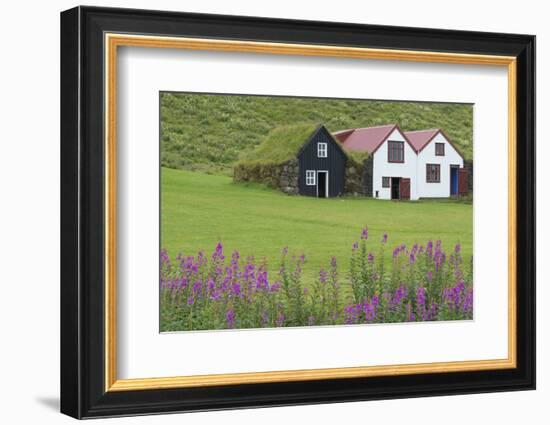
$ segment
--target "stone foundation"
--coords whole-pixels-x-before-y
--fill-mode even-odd
[[[270,187],[276,188],[288,194],[299,194],[299,189],[298,185],[299,171],[298,161],[294,159],[281,164],[237,164],[234,168],[233,180],[237,182],[253,182],[265,184]]]

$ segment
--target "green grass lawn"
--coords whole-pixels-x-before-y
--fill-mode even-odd
[[[458,241],[462,244],[464,259],[472,255],[473,215],[472,205],[448,200],[429,200],[413,202],[401,202],[356,198],[343,198],[321,199],[287,195],[259,185],[246,185],[233,183],[230,177],[163,168],[161,184],[161,246],[167,249],[171,257],[182,251],[186,255],[195,255],[201,248],[210,254],[219,240],[223,243],[226,256],[236,249],[244,256],[253,254],[257,259],[266,258],[271,271],[278,270],[281,248],[288,246],[290,254],[305,254],[304,283],[308,284],[318,274],[320,267],[328,267],[331,256],[337,256],[342,273],[347,270],[352,243],[358,239],[363,225],[369,225],[369,242],[374,252],[378,252],[380,239],[385,232],[389,237],[386,255],[390,255],[394,246],[404,243],[410,246],[415,243],[425,244],[429,240],[441,239],[445,250],[451,250]]]

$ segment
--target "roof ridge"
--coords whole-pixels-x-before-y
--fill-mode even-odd
[[[429,129],[418,130],[406,131],[403,132],[407,133],[426,132],[429,131],[441,131],[441,128],[431,128]]]
[[[374,126],[362,127],[351,128],[340,130],[333,132],[333,134],[346,132],[349,131],[354,132],[352,131],[360,130],[371,129],[375,128],[390,127],[394,127],[398,125],[397,123],[391,123],[389,124],[378,125]]]
[[[375,128],[390,127],[394,127],[398,124],[394,123],[388,123],[390,124],[376,125],[377,126],[361,127],[355,129],[355,130],[370,129]]]

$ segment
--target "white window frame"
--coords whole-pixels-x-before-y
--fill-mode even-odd
[[[306,186],[315,186],[316,184],[316,171],[314,170],[306,170],[305,180],[306,182]]]
[[[323,142],[319,142],[317,145],[317,154],[318,158],[327,158],[328,154],[328,150],[327,143]]]

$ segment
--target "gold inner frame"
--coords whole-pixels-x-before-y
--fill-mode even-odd
[[[517,364],[516,351],[516,255],[517,251],[516,240],[516,83],[516,57],[485,55],[365,48],[226,40],[149,36],[106,33],[105,41],[105,234],[105,391],[122,391],[260,383],[416,374],[421,373],[439,373],[504,369],[515,368]],[[117,356],[116,295],[116,207],[116,151],[117,49],[121,46],[240,52],[292,55],[338,57],[347,58],[480,65],[490,65],[507,67],[508,77],[508,357],[503,359],[371,366],[260,372],[129,379],[118,379],[116,369]]]

